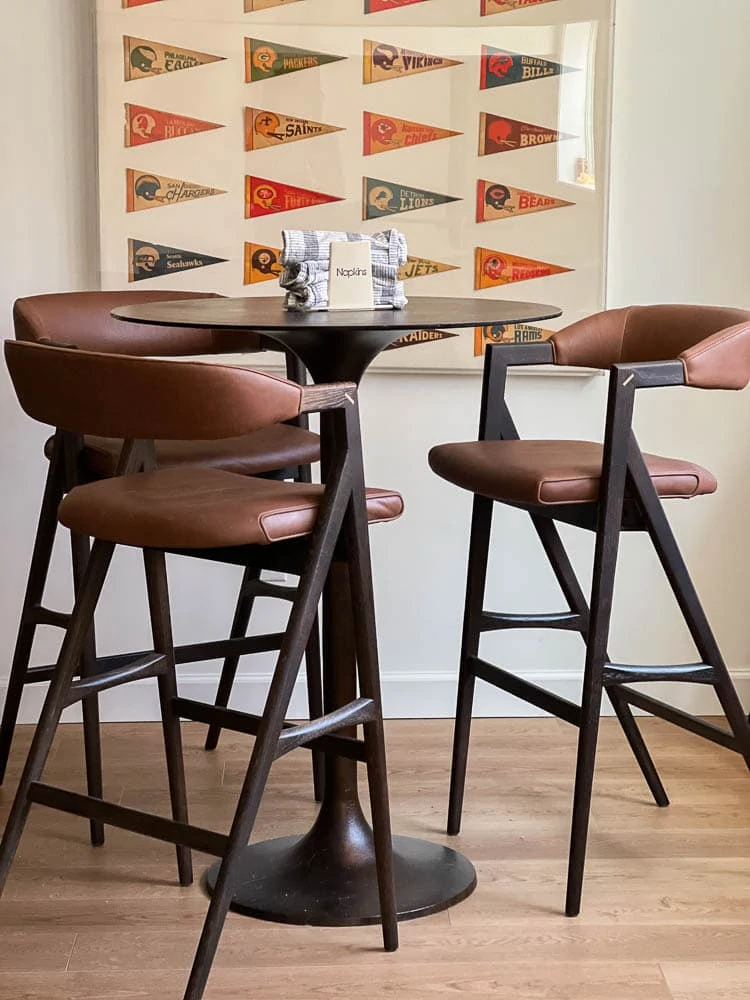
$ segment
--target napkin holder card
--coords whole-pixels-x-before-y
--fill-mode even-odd
[[[372,270],[371,245],[369,241],[346,242],[342,241],[332,241],[330,245],[330,260],[328,298],[328,311],[370,311],[374,309],[374,290]],[[387,306],[377,308],[391,308]]]

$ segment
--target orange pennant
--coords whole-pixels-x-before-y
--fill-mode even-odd
[[[475,277],[474,288],[478,290],[569,272],[573,269],[537,260],[479,247],[475,251]]]
[[[245,111],[245,150],[256,150],[289,143],[342,131],[340,127],[267,110],[247,107]]]
[[[556,2],[556,0],[481,0],[481,16],[486,16],[494,14],[525,9],[535,6],[552,2]]]
[[[182,48],[131,36],[123,36],[125,81],[130,81],[193,68],[224,60],[224,56],[218,56],[194,50]]]
[[[246,218],[265,216],[288,211],[306,208],[344,200],[339,197],[333,196],[272,180],[255,176],[246,176],[245,213]]]
[[[415,51],[386,43],[365,40],[363,59],[363,78],[365,85],[388,80],[398,79],[408,76],[461,65],[461,61]]]
[[[122,6],[124,9],[136,7],[156,2],[161,2],[161,0],[122,0]]]
[[[398,276],[399,280],[403,281],[426,276],[442,273],[460,268],[455,265],[448,264],[435,261],[422,257],[412,256],[407,257],[407,263],[400,268]]]
[[[246,242],[244,256],[244,285],[277,279],[283,269],[280,262],[281,249],[259,244]]]
[[[474,357],[480,357],[484,355],[486,346],[490,344],[522,344],[542,342],[548,339],[554,331],[525,324],[497,324],[491,326],[475,327],[474,344]]]
[[[223,125],[138,105],[126,103],[125,147],[132,147],[154,142],[186,136],[223,127]]]
[[[409,147],[461,135],[462,133],[455,131],[365,111],[363,115],[364,155],[371,155],[400,148]]]
[[[477,189],[476,222],[483,222],[511,218],[516,216],[572,206],[576,203],[510,186],[479,179]]]

